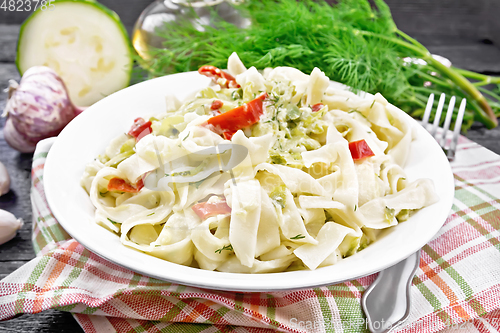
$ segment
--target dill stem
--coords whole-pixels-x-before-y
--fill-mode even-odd
[[[499,101],[500,101],[500,95],[497,94],[487,89],[480,87],[478,87],[479,90],[484,93],[494,98]]]
[[[495,114],[498,116],[500,116],[500,103],[492,102],[494,103],[491,103],[492,106],[495,110]]]
[[[484,81],[477,81],[479,82],[474,82],[473,85],[477,87],[481,87],[487,85],[492,84],[492,82]],[[481,91],[480,88],[479,90]]]
[[[414,102],[418,104],[420,107],[425,108],[427,100],[428,100],[428,96],[425,96],[421,94],[416,94],[416,97]]]
[[[423,86],[421,87],[414,87],[412,88],[416,91],[419,91],[423,93],[434,93],[436,95],[441,95],[442,91],[441,91],[437,89],[433,89],[428,87],[423,87]],[[428,99],[428,96],[427,97]]]
[[[476,114],[481,122],[489,129],[496,127],[498,125],[498,121],[491,107],[488,102],[484,96],[469,80],[459,73],[453,69],[446,66],[434,58],[429,54],[429,56],[422,57],[423,60],[431,64],[442,73],[444,74],[454,82],[475,100],[480,104],[480,108],[476,109]]]
[[[426,48],[422,44],[422,48],[427,51],[421,54],[423,60],[435,68],[454,82],[476,101],[478,102],[481,108],[475,108],[476,114],[481,122],[486,125],[486,127],[490,129],[495,127],[499,124],[497,118],[488,102],[482,93],[466,78],[459,72],[452,68],[446,66],[434,58]],[[418,43],[417,41],[403,33],[402,31],[398,32],[405,38],[410,38],[414,43]]]
[[[424,48],[419,47],[413,44],[397,38],[384,35],[378,33],[370,32],[372,31],[360,30],[354,29],[355,32],[364,36],[367,36],[388,41],[392,43],[413,51],[417,54],[422,57],[425,55],[427,55],[431,56],[428,50]]]
[[[423,78],[435,84],[440,86],[445,87],[452,89],[452,85],[445,81],[435,76],[431,75],[428,74],[422,71],[418,71],[418,74]]]
[[[489,116],[484,113],[484,111],[481,106],[477,104],[478,102],[477,100],[473,100],[468,103],[475,113],[475,115],[479,118],[475,119],[485,124],[488,129],[494,128],[496,126],[489,127],[488,124],[491,124],[491,118],[489,118]],[[494,114],[492,109],[491,109],[493,114]]]
[[[425,46],[424,46],[419,42],[415,39],[408,35],[402,31],[396,28],[394,32],[402,37],[423,52],[427,54],[431,54],[430,53]]]
[[[428,97],[420,93],[416,93],[414,92],[413,94],[405,93],[401,95],[404,99],[401,100],[407,102],[412,102],[418,104],[421,108],[425,108]]]
[[[454,68],[454,69],[465,77],[473,79],[480,81],[475,83],[476,85],[480,83],[482,84],[480,85],[495,84],[500,84],[500,77],[495,77],[463,69],[459,68]]]
[[[480,108],[475,108],[476,114],[481,122],[489,129],[496,127],[499,124],[497,118],[485,97],[470,81],[457,71],[454,69],[446,66],[439,61],[433,58],[431,54],[423,45],[400,30],[396,29],[396,33],[409,41],[407,41],[373,32],[357,30],[358,33],[364,36],[368,36],[385,40],[405,48],[414,52],[430,65],[446,76],[466,92],[470,96],[479,103]]]

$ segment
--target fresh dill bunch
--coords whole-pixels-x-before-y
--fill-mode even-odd
[[[492,116],[493,112],[500,113],[500,97],[497,93],[487,94],[490,100],[486,101],[478,88],[467,80],[466,76],[478,80],[491,81],[490,77],[477,78],[477,73],[456,71],[441,64],[433,58],[425,47],[399,30],[394,23],[390,10],[383,0],[374,0],[374,6],[367,0],[342,0],[334,6],[324,1],[267,0],[258,1],[247,0],[237,7],[242,16],[248,18],[251,23],[249,27],[241,29],[221,19],[216,12],[212,10],[209,25],[192,24],[193,20],[166,24],[157,34],[164,39],[163,48],[150,50],[151,61],[143,65],[152,76],[195,70],[206,63],[224,69],[231,53],[236,52],[245,65],[263,69],[267,67],[286,66],[294,67],[308,74],[317,66],[332,80],[340,82],[350,87],[355,91],[361,90],[373,93],[379,92],[391,102],[417,118],[421,116],[430,93],[445,93],[449,96],[468,97],[468,106],[464,119],[463,129],[469,128],[474,120],[479,120],[490,128],[496,126],[496,117]],[[427,66],[407,60],[409,58],[425,59]]]

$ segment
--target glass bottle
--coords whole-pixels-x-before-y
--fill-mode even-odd
[[[211,12],[213,10],[218,14],[218,18],[227,22],[231,23],[240,28],[244,28],[251,24],[249,20],[241,16],[237,6],[243,0],[156,0],[147,7],[141,14],[135,24],[132,35],[132,44],[139,55],[146,61],[150,60],[149,50],[152,48],[163,48],[163,38],[157,35],[163,29],[167,29],[166,23],[173,23],[187,20],[191,21],[196,28],[202,31],[204,26],[213,26],[214,24]]]

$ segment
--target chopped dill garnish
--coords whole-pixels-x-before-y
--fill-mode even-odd
[[[305,236],[301,234],[299,234],[295,236],[290,238],[291,239],[296,240],[305,238]]]
[[[147,215],[147,216],[151,216],[151,215],[155,214],[155,212],[151,212],[153,213]]]
[[[120,223],[114,221],[109,218],[107,218],[112,224],[116,225],[120,225]]]
[[[215,253],[221,254],[223,250],[233,251],[233,248],[231,244],[229,245],[223,246],[223,247],[216,250],[215,249]]]
[[[352,109],[354,110],[351,110],[347,113],[354,113],[354,112],[360,115],[364,118],[367,119],[367,117],[360,111],[356,109]]]

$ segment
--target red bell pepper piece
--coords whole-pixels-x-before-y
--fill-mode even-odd
[[[223,102],[219,100],[214,100],[211,105],[211,110],[215,110],[219,109],[223,106]]]
[[[260,118],[263,113],[263,100],[269,96],[265,92],[253,100],[245,104],[218,115],[212,117],[207,120],[207,126],[216,133],[226,136],[230,135],[230,136],[240,129],[247,127],[254,124],[259,121]]]
[[[223,88],[240,88],[241,86],[237,83],[235,78],[230,74],[225,72],[214,66],[207,65],[199,68],[198,73],[206,76],[212,79],[215,83],[219,84]]]
[[[311,107],[311,108],[313,112],[317,112],[318,111],[325,106],[324,105],[323,103],[317,103],[315,104]]]
[[[200,219],[204,220],[209,217],[218,215],[219,214],[226,214],[231,212],[231,208],[227,205],[226,201],[222,201],[218,202],[212,202],[214,203],[205,202],[197,203],[191,207],[196,214],[200,217]]]
[[[116,191],[132,193],[136,193],[139,192],[144,186],[142,178],[138,181],[136,187],[131,184],[120,178],[115,177],[111,179],[110,180],[107,187],[108,192],[109,191]]]
[[[147,121],[147,122],[142,118],[135,118],[134,123],[131,128],[127,134],[134,137],[138,142],[141,139],[146,135],[151,133],[152,131],[151,125],[152,125],[151,121]]]
[[[225,140],[231,140],[233,135],[237,132],[224,132],[222,135]]]
[[[358,160],[375,155],[368,145],[364,139],[361,140],[352,142],[349,143],[349,149],[351,153],[353,160]]]

